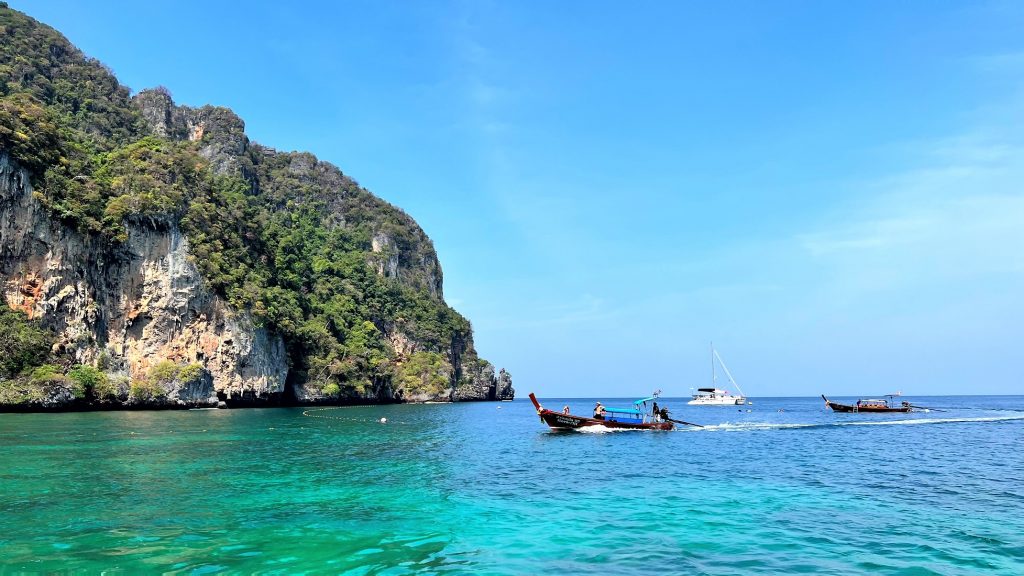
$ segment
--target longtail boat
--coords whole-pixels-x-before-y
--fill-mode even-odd
[[[603,411],[603,418],[588,417],[553,411],[542,407],[534,394],[530,392],[530,397],[542,422],[555,430],[572,430],[592,426],[620,429],[669,430],[675,429],[673,422],[662,416],[660,412],[656,415],[646,411],[647,402],[655,401],[656,397],[649,397],[635,401],[632,408],[619,408],[605,407]]]
[[[826,406],[836,412],[855,413],[863,412],[874,413],[903,413],[910,412],[912,408],[911,403],[904,401],[897,405],[893,399],[895,395],[889,395],[884,399],[863,399],[859,400],[854,404],[844,404],[831,401],[822,394],[822,397],[825,402]]]

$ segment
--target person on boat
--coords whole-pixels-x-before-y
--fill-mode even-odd
[[[595,406],[593,417],[596,419],[604,420],[605,409],[601,403],[597,402]]]
[[[659,409],[656,400],[653,404],[653,405],[652,413],[656,422],[659,419],[660,415]]]
[[[660,411],[660,416],[663,421],[668,421],[669,419],[669,412],[667,408],[666,407],[662,407]]]
[[[563,408],[562,413],[567,415],[570,414],[570,407],[567,405],[566,404]]]

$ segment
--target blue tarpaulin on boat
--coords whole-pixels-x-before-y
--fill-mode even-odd
[[[615,422],[637,424],[643,424],[643,418],[629,418],[621,416],[611,416],[605,419],[608,421]]]
[[[645,413],[643,411],[637,410],[630,408],[616,408],[608,407],[605,409],[607,413],[625,414],[642,415]]]
[[[647,397],[649,398],[640,399],[635,401],[633,405],[637,406],[643,403],[657,399],[654,397]]]

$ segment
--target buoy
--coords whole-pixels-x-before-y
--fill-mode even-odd
[[[387,423],[387,419],[385,417],[381,417],[379,421],[381,424],[385,424]]]

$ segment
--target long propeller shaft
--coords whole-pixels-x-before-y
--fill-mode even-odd
[[[940,412],[947,412],[948,410],[939,409],[935,408],[921,406],[910,404],[909,406],[913,408],[933,411]]]
[[[705,426],[697,424],[689,422],[678,420],[670,418],[665,418],[669,421],[675,423],[702,428]]]

